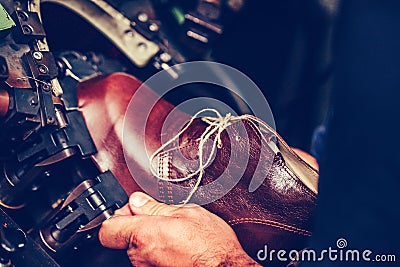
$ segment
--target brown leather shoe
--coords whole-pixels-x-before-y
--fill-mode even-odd
[[[129,75],[117,73],[96,81],[90,81],[81,85],[79,91],[80,105],[98,150],[97,161],[103,168],[112,170],[128,193],[142,189],[131,176],[124,159],[123,149],[125,149],[127,161],[136,178],[147,193],[169,204],[180,204],[193,192],[189,202],[204,204],[206,208],[221,217],[230,224],[235,231],[243,247],[257,261],[257,253],[267,245],[269,251],[283,249],[287,250],[304,248],[308,237],[311,236],[311,223],[317,192],[318,172],[301,159],[273,130],[253,117],[244,117],[231,122],[218,136],[217,132],[210,136],[200,150],[199,145],[201,136],[211,124],[196,118],[177,140],[155,155],[152,164],[157,178],[152,174],[148,164],[149,156],[161,146],[161,131],[167,116],[174,107],[161,99],[151,111],[149,117],[139,114],[126,118],[125,124],[129,124],[129,136],[131,144],[146,144],[122,147],[122,123],[129,100],[141,83]],[[182,112],[176,112],[166,140],[172,138],[191,118]],[[182,179],[194,173],[201,167],[199,154],[202,150],[204,163],[210,155],[212,159],[202,170],[201,184],[193,191],[199,177],[195,175],[188,179]],[[136,109],[145,113],[148,109],[147,105],[157,99],[157,95],[148,89],[146,96]],[[140,136],[142,125],[146,125],[146,136]],[[215,148],[214,141],[220,137],[221,146]],[[179,182],[167,182],[176,179],[184,180]],[[281,262],[274,262],[278,265],[286,265]],[[265,264],[271,264],[267,258]]]

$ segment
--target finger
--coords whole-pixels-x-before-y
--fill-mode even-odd
[[[319,169],[319,166],[317,160],[312,156],[306,152],[300,149],[296,148],[292,148],[292,149],[298,156],[312,167],[317,170]]]
[[[114,249],[123,249],[136,248],[140,247],[140,250],[147,246],[151,246],[150,244],[160,237],[154,233],[155,230],[165,228],[171,218],[167,217],[154,216],[138,215],[133,216],[115,216],[103,222],[98,235],[101,244],[106,247]],[[149,225],[153,225],[152,229]]]
[[[130,196],[129,200],[129,204],[132,212],[137,215],[150,215],[169,216],[173,216],[178,208],[178,207],[161,203],[157,201],[148,195],[144,193],[140,192],[135,192]]]
[[[114,214],[116,215],[120,215],[129,216],[133,215],[133,214],[130,208],[129,204],[124,205],[122,208],[121,208],[115,211]]]
[[[106,247],[114,249],[127,249],[132,241],[132,236],[134,233],[135,221],[136,221],[135,217],[131,216],[115,216],[105,221],[104,221],[99,231],[99,239],[101,244]]]

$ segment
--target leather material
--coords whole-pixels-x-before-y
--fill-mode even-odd
[[[199,189],[193,196],[190,202],[201,203],[206,199],[215,199],[215,193],[228,184],[233,184],[237,181],[236,174],[240,175],[240,181],[223,197],[204,206],[209,210],[223,218],[236,232],[245,250],[255,259],[258,251],[263,249],[266,244],[269,251],[283,249],[287,250],[304,248],[307,237],[311,236],[311,219],[315,208],[316,194],[315,188],[306,186],[303,180],[310,179],[306,183],[313,184],[318,173],[296,156],[278,135],[271,130],[266,139],[262,139],[258,131],[249,120],[244,119],[231,125],[222,133],[221,137],[223,146],[218,149],[211,164],[206,167],[201,184],[217,183],[205,190]],[[181,178],[191,174],[199,166],[199,138],[208,125],[200,119],[196,119],[189,129],[183,133],[178,144],[159,154],[159,159],[154,161],[161,173],[166,173],[169,179]],[[197,175],[189,180],[179,183],[182,187],[171,186],[168,182],[161,183],[160,189],[164,202],[174,204],[180,203],[187,197],[188,193],[195,183]],[[308,176],[298,176],[285,160],[295,161],[308,172]],[[264,140],[274,138],[279,138],[278,146],[282,152],[275,153]],[[262,183],[254,192],[250,193],[249,188],[252,179],[261,179]],[[204,154],[210,154],[212,142],[210,140],[203,149]],[[223,182],[217,182],[222,173],[225,173]],[[167,166],[167,171],[161,170]]]
[[[264,245],[268,245],[268,250],[290,249],[301,249],[305,247],[307,239],[311,234],[311,223],[317,195],[317,171],[300,159],[272,129],[262,137],[256,126],[247,119],[230,124],[221,134],[222,147],[216,149],[212,161],[204,170],[202,185],[212,185],[206,190],[199,187],[190,202],[202,202],[212,200],[226,183],[234,186],[225,196],[204,206],[204,207],[221,217],[232,226],[245,250],[255,259],[258,251],[264,249]],[[146,90],[142,101],[138,102],[135,116],[128,116],[124,119],[126,109],[132,96],[140,85],[139,81],[127,74],[116,73],[103,78],[87,81],[79,86],[79,104],[99,152],[95,157],[101,169],[110,169],[119,180],[128,194],[141,189],[129,172],[126,162],[135,170],[134,175],[142,181],[146,180],[145,191],[170,204],[177,204],[186,198],[196,181],[196,176],[179,184],[162,181],[153,176],[145,162],[161,145],[161,131],[166,118],[172,123],[163,134],[164,141],[175,135],[189,120],[190,116],[179,111],[171,112],[175,107],[163,100],[159,100],[146,117],[149,106],[158,97],[151,89]],[[164,178],[174,179],[183,177],[191,173],[198,167],[199,153],[199,138],[208,125],[200,119],[196,119],[177,141],[156,157],[152,164]],[[123,148],[122,131],[123,120],[128,129],[129,144]],[[276,139],[280,152],[276,153],[268,145],[266,141]],[[253,178],[261,184],[253,193],[248,191]],[[212,142],[206,142],[203,151],[206,156],[211,150]],[[145,137],[140,135],[141,125],[146,125]],[[224,177],[222,184],[216,177]],[[127,155],[124,159],[123,150],[124,148]],[[285,264],[276,262],[277,265]]]

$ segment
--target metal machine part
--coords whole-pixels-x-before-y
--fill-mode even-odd
[[[125,194],[122,188],[119,184],[117,180],[113,177],[112,173],[108,171],[99,175],[95,180],[86,180],[79,184],[69,195],[59,208],[57,208],[46,226],[39,231],[40,238],[43,242],[52,252],[56,253],[71,247],[76,249],[79,245],[75,241],[81,238],[88,239],[93,238],[95,229],[105,220],[112,216],[114,210],[120,207],[124,204],[124,199],[119,198]]]
[[[42,6],[44,23],[53,47],[61,51],[67,51],[72,48],[82,54],[92,51],[103,54],[111,58],[115,58],[115,50],[118,50],[118,56],[126,67],[126,71],[143,81],[148,79],[159,70],[166,70],[172,80],[184,75],[183,70],[170,67],[176,64],[196,60],[210,60],[210,54],[215,41],[222,33],[226,26],[240,9],[239,1],[213,1],[209,0],[173,1],[140,0],[130,1],[120,0],[74,1],[44,0]],[[187,84],[162,97],[173,104],[178,106],[185,101],[192,98],[211,97],[227,103],[239,114],[243,114],[252,112],[244,103],[241,90],[246,90],[246,88],[238,88],[233,80],[221,69],[213,71],[218,77],[230,90],[202,84]],[[130,29],[136,32],[134,36],[140,36],[158,46],[158,52],[151,56],[144,66],[138,65],[136,61],[124,56],[128,52],[112,44],[116,42],[112,38],[125,38],[124,34],[120,35],[96,26],[91,20],[93,14],[99,14],[103,12],[106,18],[106,10],[113,10],[118,16],[108,18],[110,23],[118,23],[120,17],[130,22]],[[187,35],[188,31],[207,38],[207,42],[202,42]],[[72,78],[74,71],[70,72],[67,68],[66,75]],[[73,37],[79,35],[84,35],[89,37],[78,39]],[[230,6],[235,2],[238,8],[234,9]],[[137,57],[137,51],[129,57]],[[103,43],[105,46],[98,46],[97,43]],[[88,39],[95,40],[90,43]],[[76,25],[82,25],[78,29]],[[67,19],[69,23],[64,23]],[[74,42],[70,43],[71,38]]]
[[[137,0],[133,1],[115,0],[99,0],[87,1],[73,0],[69,1],[57,0],[42,0],[43,6],[56,7],[61,7],[80,17],[91,25],[109,40],[137,67],[141,69],[151,66],[157,70],[168,69],[172,65],[188,61],[205,59],[209,56],[213,43],[223,32],[224,25],[230,23],[233,14],[237,13],[243,5],[243,1],[202,0],[182,1]],[[179,5],[186,5],[192,7],[183,9]],[[176,78],[179,73],[171,73],[171,76]]]
[[[58,77],[73,74],[68,61],[64,60],[65,66],[56,61],[53,53],[49,51],[46,40],[46,34],[39,15],[39,1],[31,0],[20,1],[2,0],[0,11],[0,145],[0,163],[1,167],[0,184],[0,204],[18,225],[18,230],[0,229],[0,240],[2,247],[10,251],[5,253],[0,252],[0,266],[10,266],[15,263],[10,259],[9,254],[26,246],[20,239],[28,233],[28,244],[35,241],[36,250],[45,250],[58,260],[63,255],[73,250],[79,250],[83,240],[94,239],[99,226],[127,201],[127,195],[113,174],[108,171],[102,172],[91,158],[97,151],[81,113],[77,108],[76,84],[64,84],[59,82]]]
[[[135,30],[131,25],[131,21],[112,6],[105,1],[101,0],[86,1],[76,0],[65,1],[61,0],[44,0],[41,2],[50,2],[65,6],[78,14],[88,21],[111,40],[131,61],[139,67],[144,67],[157,53],[160,50],[157,44],[144,37]]]
[[[125,69],[123,65],[113,64],[104,67],[97,64],[98,56],[69,51],[53,54],[47,44],[45,29],[42,24],[38,0],[0,0],[3,10],[0,14],[0,148],[0,164],[1,168],[0,183],[0,204],[20,229],[12,235],[17,238],[20,232],[28,236],[27,247],[20,249],[41,253],[57,264],[68,266],[77,264],[64,259],[73,252],[84,251],[81,255],[85,255],[85,241],[90,242],[95,240],[98,227],[127,201],[127,194],[110,171],[102,172],[91,157],[97,152],[78,106],[76,91],[78,83],[96,76]],[[40,2],[55,4],[73,11],[87,21],[110,40],[121,53],[138,69],[150,68],[154,71],[161,69],[169,70],[172,80],[181,74],[170,69],[171,65],[193,59],[200,59],[207,55],[212,41],[222,33],[220,18],[221,1],[198,1],[197,8],[185,13],[182,28],[186,41],[179,44],[167,33],[148,1],[128,14],[115,7],[114,1],[44,0]],[[13,264],[5,253],[0,264]],[[188,39],[190,44],[185,46]]]
[[[59,266],[41,247],[28,236],[26,234],[3,209],[0,209],[0,244],[1,242],[0,251],[0,267],[13,266],[28,266],[27,265],[34,267],[55,267]]]

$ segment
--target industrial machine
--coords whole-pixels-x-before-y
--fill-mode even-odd
[[[79,105],[78,96],[78,86],[86,81],[117,72],[128,72],[143,81],[160,70],[167,71],[172,80],[184,74],[179,68],[171,68],[174,64],[197,60],[210,60],[212,48],[245,5],[244,0],[200,0],[196,1],[158,0],[0,0],[0,211],[0,266],[130,266],[129,261],[124,251],[114,251],[102,247],[97,238],[97,232],[102,222],[110,217],[127,202],[128,196],[115,173],[99,165],[96,159],[97,149]],[[229,91],[211,84],[191,84],[179,87],[163,97],[176,106],[187,99],[199,96],[218,99],[229,105],[238,114],[252,114],[251,110],[241,97],[241,88],[231,87]],[[222,69],[213,71],[222,83],[234,85],[234,81]]]

